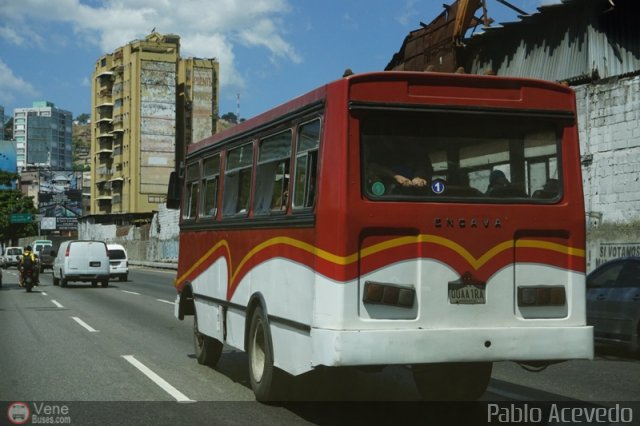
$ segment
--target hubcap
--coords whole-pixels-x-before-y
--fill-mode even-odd
[[[262,321],[258,320],[252,340],[251,361],[251,367],[254,379],[258,382],[261,381],[264,373],[265,363],[265,355],[264,346],[265,342]]]

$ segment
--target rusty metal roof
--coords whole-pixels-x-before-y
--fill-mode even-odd
[[[490,67],[499,75],[531,77],[560,81],[575,81],[587,78],[604,78],[638,72],[640,68],[640,29],[637,25],[640,8],[638,0],[612,0],[614,7],[609,0],[564,0],[559,4],[540,6],[532,15],[519,15],[519,21],[501,23],[496,26],[484,28],[482,33],[476,34],[465,40],[464,65],[468,72],[480,74]]]

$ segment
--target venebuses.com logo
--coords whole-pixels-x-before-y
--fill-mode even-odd
[[[25,402],[14,402],[9,405],[6,413],[8,419],[11,424],[20,425],[27,424],[30,420],[30,424],[71,424],[70,410],[68,406],[63,404],[55,404],[40,402],[34,402],[30,405]]]
[[[14,402],[9,405],[7,412],[7,416],[9,421],[13,424],[17,424],[19,425],[27,423],[30,419],[31,413],[30,409],[27,403],[21,402]]]

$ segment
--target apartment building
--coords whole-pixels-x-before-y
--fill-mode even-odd
[[[52,170],[72,170],[72,116],[71,112],[57,108],[54,103],[46,101],[38,101],[33,103],[31,108],[18,108],[14,110],[13,134],[16,145],[17,171],[22,172],[31,168],[44,168]]]
[[[170,173],[183,154],[186,145],[193,142],[193,138],[207,136],[215,132],[218,112],[218,63],[213,59],[180,59],[180,37],[172,34],[164,35],[154,32],[141,40],[133,41],[100,58],[96,63],[92,81],[91,176],[91,215],[154,212],[165,200]]]

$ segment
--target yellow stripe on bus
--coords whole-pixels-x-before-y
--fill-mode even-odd
[[[449,239],[433,235],[421,234],[422,235],[399,237],[378,243],[347,256],[340,256],[318,248],[306,242],[288,237],[274,237],[255,246],[242,260],[233,272],[229,285],[233,283],[239,272],[248,261],[259,252],[273,245],[283,244],[300,249],[331,263],[342,266],[346,266],[353,263],[362,258],[397,247],[410,244],[429,243],[439,245],[450,249],[465,259],[473,268],[477,270],[500,253],[513,247],[514,240],[508,240],[498,244],[486,252],[481,257],[476,258],[461,245]],[[535,240],[517,240],[515,244],[516,248],[531,248],[549,250],[576,257],[585,257],[585,250],[545,241]],[[176,284],[184,280],[216,251],[221,247],[225,247],[229,257],[229,268],[232,264],[230,248],[227,241],[223,240],[219,242],[210,249],[201,257],[181,276],[176,280]]]

